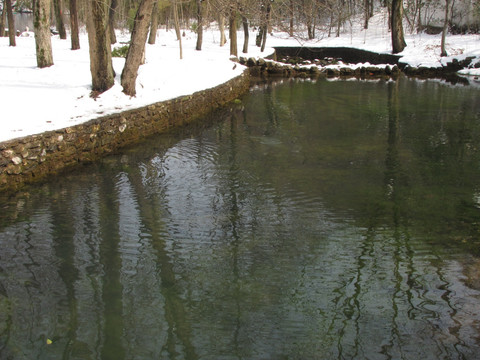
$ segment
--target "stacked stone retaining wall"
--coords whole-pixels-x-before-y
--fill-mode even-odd
[[[44,133],[11,140],[0,143],[0,191],[8,191],[17,190],[25,184],[43,179],[48,175],[56,174],[65,169],[83,162],[89,162],[97,159],[106,154],[111,153],[126,145],[134,143],[148,136],[166,131],[175,127],[180,127],[213,110],[220,107],[237,98],[248,90],[250,81],[247,69],[243,74],[221,85],[186,96],[115,114],[104,116],[78,125]]]

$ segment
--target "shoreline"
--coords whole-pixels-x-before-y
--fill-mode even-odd
[[[475,85],[480,82],[479,76],[470,76],[458,74],[460,70],[470,68],[480,68],[480,61],[474,62],[474,57],[467,57],[462,60],[454,59],[441,67],[433,67],[423,66],[415,67],[403,62],[401,56],[379,53],[353,48],[340,47],[336,48],[332,47],[275,47],[275,53],[271,56],[266,58],[238,57],[237,62],[248,67],[252,76],[259,77],[269,77],[273,76],[284,77],[319,77],[349,79],[347,78],[367,79],[390,78],[395,79],[402,74],[406,76],[421,79],[442,79],[452,84]]]
[[[161,133],[184,126],[202,116],[227,104],[247,92],[250,86],[250,78],[249,69],[245,69],[242,74],[224,83],[209,89],[198,91],[190,95],[182,96],[170,100],[158,102],[149,105],[96,118],[81,124],[0,142],[0,192],[16,192],[25,185],[41,181],[49,176],[58,174],[77,165],[94,161],[123,147],[135,143],[148,136]]]
[[[296,78],[321,77],[346,79],[350,78],[367,79],[395,79],[402,75],[423,79],[442,79],[452,83],[471,84],[468,79],[457,74],[458,68],[470,65],[471,58],[442,68],[414,68],[402,63],[399,57],[392,64],[380,62],[376,64],[361,61],[362,52],[354,49],[359,57],[356,64],[343,63],[341,59],[333,64],[325,64],[323,60],[306,59],[298,57],[291,63],[288,55],[275,52],[272,59],[242,57],[233,60],[247,67],[240,75],[212,88],[195,92],[191,94],[96,118],[83,123],[59,129],[12,139],[0,142],[0,191],[16,191],[27,184],[41,181],[49,176],[58,174],[77,165],[94,161],[123,147],[138,142],[147,137],[181,127],[208,113],[225,105],[247,92],[250,87],[250,78],[270,78],[279,77]],[[371,61],[373,55],[385,60],[385,55],[363,51]],[[294,47],[288,50],[295,53]]]

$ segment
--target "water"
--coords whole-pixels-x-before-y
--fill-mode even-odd
[[[151,139],[104,160],[0,200],[0,359],[473,359],[480,356],[480,245],[480,90],[472,87],[454,87],[431,81],[423,82],[401,79],[397,82],[289,82],[258,86],[238,104],[206,120],[206,124]]]

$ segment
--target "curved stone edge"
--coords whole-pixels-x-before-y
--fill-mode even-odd
[[[227,104],[248,91],[250,83],[249,72],[247,68],[242,74],[218,86],[188,95],[138,108],[93,119],[85,123],[70,127],[6,141],[0,143],[0,191],[16,191],[26,184],[42,180],[48,176],[56,174],[81,163],[90,162],[115,151],[124,146],[132,144],[154,134],[165,132],[171,129],[183,126],[210,112]]]
[[[275,47],[275,53],[269,58],[251,58],[241,57],[236,61],[250,68],[251,77],[269,77],[273,76],[306,78],[319,76],[330,77],[370,79],[381,78],[396,78],[402,73],[409,77],[414,77],[424,79],[432,78],[445,80],[454,84],[461,83],[466,85],[470,83],[468,79],[457,74],[459,70],[467,68],[480,68],[480,61],[474,62],[475,57],[471,56],[461,60],[454,59],[440,67],[414,67],[402,62],[401,56],[374,52],[354,48],[334,47],[315,48],[301,47]],[[324,61],[329,58],[334,59],[342,59],[343,63],[335,67],[331,67]],[[299,58],[309,61],[310,65],[300,65],[295,62],[295,58]],[[277,61],[277,58],[290,58],[294,62]],[[364,63],[364,66],[351,66]]]

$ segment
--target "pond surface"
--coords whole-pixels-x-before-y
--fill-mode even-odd
[[[420,82],[401,78],[396,82],[324,81],[258,85],[238,104],[205,119],[205,125],[150,139],[142,144],[41,185],[29,187],[14,196],[0,197],[0,359],[477,359],[480,354],[480,90],[472,87],[453,87],[434,81]]]

